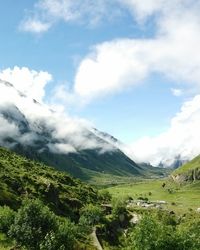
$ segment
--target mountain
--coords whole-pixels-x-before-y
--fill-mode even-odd
[[[177,182],[193,181],[200,180],[200,155],[196,157],[193,160],[178,168],[171,174],[171,177]]]
[[[112,175],[125,177],[130,176],[145,176],[146,168],[138,165],[120,150],[117,145],[117,139],[90,126],[83,120],[69,117],[62,113],[54,111],[47,106],[36,101],[28,97],[19,91],[15,89],[13,85],[4,81],[0,81],[0,90],[3,97],[0,101],[0,121],[1,125],[0,132],[0,145],[11,149],[16,152],[33,160],[37,160],[46,164],[67,172],[73,176],[88,181],[91,177],[97,174],[106,175]]]
[[[29,160],[6,149],[0,148],[0,206],[7,205],[14,209],[16,209],[20,207],[22,201],[27,198],[37,198],[41,200],[53,210],[56,214],[63,215],[67,215],[74,219],[78,216],[79,209],[88,203],[96,203],[98,200],[98,193],[91,187],[78,180],[74,179],[65,173],[57,171],[54,168],[48,167],[43,164]]]

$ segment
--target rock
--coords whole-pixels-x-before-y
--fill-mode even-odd
[[[141,218],[142,217],[136,214],[132,214],[133,217],[132,218],[130,221],[131,224],[137,224]]]

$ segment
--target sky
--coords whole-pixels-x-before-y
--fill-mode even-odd
[[[163,160],[167,162],[171,159],[180,155],[184,158],[190,158],[199,153],[199,144],[196,139],[199,134],[198,129],[200,118],[200,103],[199,99],[200,77],[200,0],[194,0],[91,0],[26,0],[14,1],[9,0],[0,2],[0,79],[9,81],[26,94],[56,110],[64,110],[68,115],[86,119],[99,129],[113,135],[127,145],[127,150],[133,158],[142,161],[148,161],[155,165]]]

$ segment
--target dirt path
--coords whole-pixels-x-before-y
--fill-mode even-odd
[[[92,237],[93,244],[96,248],[98,250],[103,250],[103,249],[97,237],[96,233],[96,229],[94,226],[93,231],[91,235],[91,239]]]

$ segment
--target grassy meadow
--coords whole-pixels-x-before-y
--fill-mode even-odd
[[[200,205],[200,183],[199,181],[195,183],[184,185],[179,185],[169,181],[170,180],[163,179],[161,180],[150,180],[135,182],[129,184],[114,186],[106,189],[111,193],[112,196],[117,198],[132,197],[133,199],[137,199],[140,197],[147,197],[149,201],[166,201],[167,203],[166,208],[177,212],[184,213],[190,210],[196,210]],[[165,187],[162,187],[163,183],[165,183]]]

